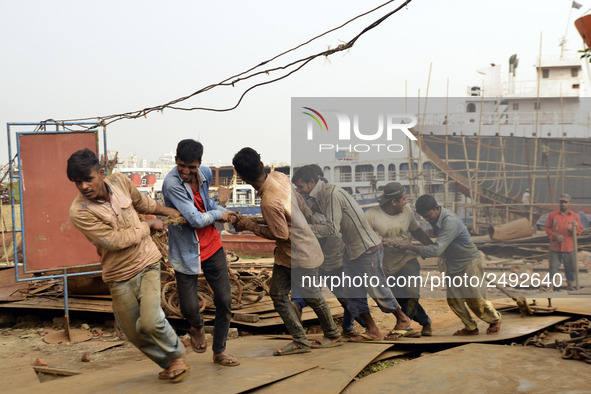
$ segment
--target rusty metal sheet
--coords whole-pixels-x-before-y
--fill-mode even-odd
[[[222,234],[221,239],[224,250],[231,251],[241,257],[272,257],[274,254],[274,250],[276,245],[274,240],[270,240],[251,234],[245,233],[243,234]]]
[[[591,316],[591,296],[586,298],[552,298],[552,306],[556,307],[556,312],[561,312],[574,314],[578,314],[587,316]],[[540,304],[545,305],[543,302]]]
[[[543,349],[531,347],[478,344],[468,344],[402,363],[370,375],[350,384],[343,393],[389,393],[394,390],[405,392],[527,392],[535,393],[574,392],[589,392],[589,365],[580,361],[572,360],[562,360],[560,352],[555,349]]]
[[[346,343],[341,346],[332,348],[314,350],[306,355],[304,362],[319,364],[318,368],[311,369],[302,373],[266,386],[256,391],[264,393],[290,393],[294,392],[315,393],[340,393],[354,378],[364,368],[378,356],[389,348],[390,344],[374,345],[363,345]]]
[[[174,392],[192,392],[237,393],[255,389],[262,386],[318,367],[314,359],[314,353],[301,354],[282,357],[272,356],[273,349],[284,345],[286,341],[276,341],[253,336],[227,341],[227,351],[240,359],[242,365],[230,368],[213,363],[211,352],[198,354],[189,350],[186,355],[191,369],[182,383],[174,384],[158,379],[158,373],[161,369],[156,364],[144,357],[141,361],[131,361],[95,372],[87,372],[64,379],[59,379],[43,383],[43,391],[48,392],[136,392],[149,393]],[[15,392],[29,393],[38,388],[38,385],[23,386]]]
[[[88,148],[97,152],[97,133],[70,132],[72,133],[51,133],[19,134],[20,158],[20,172],[23,192],[21,204],[23,211],[24,245],[26,256],[26,271],[39,271],[99,263],[99,257],[94,246],[72,225],[69,216],[69,209],[72,202],[78,194],[76,187],[66,176],[66,163],[70,155],[79,149]]]
[[[452,336],[456,330],[463,328],[463,325],[457,316],[452,312],[434,316],[432,325],[433,331],[433,336],[429,337],[411,338],[403,338],[393,341],[382,340],[367,342],[368,343],[384,343],[410,345],[422,345],[441,344],[462,343],[485,342],[493,342],[516,338],[530,334],[568,319],[568,316],[550,315],[537,315],[521,318],[518,313],[510,313],[506,312],[502,314],[502,327],[500,333],[496,335],[486,335],[486,329],[489,325],[476,318],[481,335],[473,336]],[[387,330],[382,330],[382,336],[387,335]]]

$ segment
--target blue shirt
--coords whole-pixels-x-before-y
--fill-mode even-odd
[[[441,212],[438,220],[436,224],[432,226],[435,234],[437,238],[434,244],[425,246],[419,246],[419,253],[422,258],[445,256],[446,261],[447,273],[452,274],[460,274],[464,272],[471,261],[479,257],[479,252],[474,244],[466,227],[459,217],[452,212],[445,208],[441,207]]]
[[[195,205],[193,193],[189,183],[183,182],[176,167],[168,173],[163,182],[163,193],[165,205],[178,210],[187,222],[179,226],[173,225],[168,225],[168,260],[175,271],[190,275],[199,275],[200,252],[199,241],[195,229],[213,225],[215,221],[222,218],[222,212],[227,210],[217,205],[209,196],[209,185],[213,174],[208,166],[200,166],[198,170],[199,178],[199,192],[203,200],[206,212],[200,212]]]

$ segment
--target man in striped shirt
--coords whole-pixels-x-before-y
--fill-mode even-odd
[[[316,236],[320,238],[339,234],[346,246],[347,258],[344,259],[343,268],[344,272],[343,281],[347,278],[346,289],[346,294],[349,301],[349,310],[354,317],[361,317],[367,326],[365,333],[350,339],[356,341],[368,341],[381,339],[381,334],[370,313],[366,300],[367,294],[371,296],[384,313],[393,313],[396,318],[396,325],[384,339],[393,340],[408,335],[413,331],[410,327],[411,321],[403,312],[396,299],[387,285],[385,276],[382,270],[383,246],[380,238],[372,229],[363,211],[351,195],[340,187],[320,181],[311,173],[303,173],[299,176],[296,172],[292,180],[298,190],[303,196],[313,199],[318,208],[326,217],[328,224],[311,226]]]

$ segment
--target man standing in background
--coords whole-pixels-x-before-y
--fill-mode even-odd
[[[576,226],[576,230],[577,234],[581,234],[583,229],[579,215],[570,209],[571,196],[563,193],[560,197],[560,205],[559,209],[554,211],[549,214],[546,222],[545,229],[550,241],[549,262],[549,282],[555,283],[554,278],[562,262],[564,269],[567,282],[567,290],[573,290],[573,286],[575,282],[575,271],[573,253],[577,253],[574,248],[573,226]],[[554,291],[560,290],[553,286]]]

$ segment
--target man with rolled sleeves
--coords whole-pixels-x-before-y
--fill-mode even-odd
[[[581,234],[583,228],[578,214],[570,209],[571,196],[565,193],[560,196],[560,208],[550,213],[546,222],[545,229],[550,241],[549,262],[549,282],[554,283],[554,277],[558,272],[561,263],[564,264],[564,269],[567,282],[567,290],[573,290],[573,286],[575,281],[575,271],[573,254],[576,253],[574,247],[573,226],[576,226],[576,230],[577,234]],[[553,286],[554,291],[558,291],[558,288]]]

